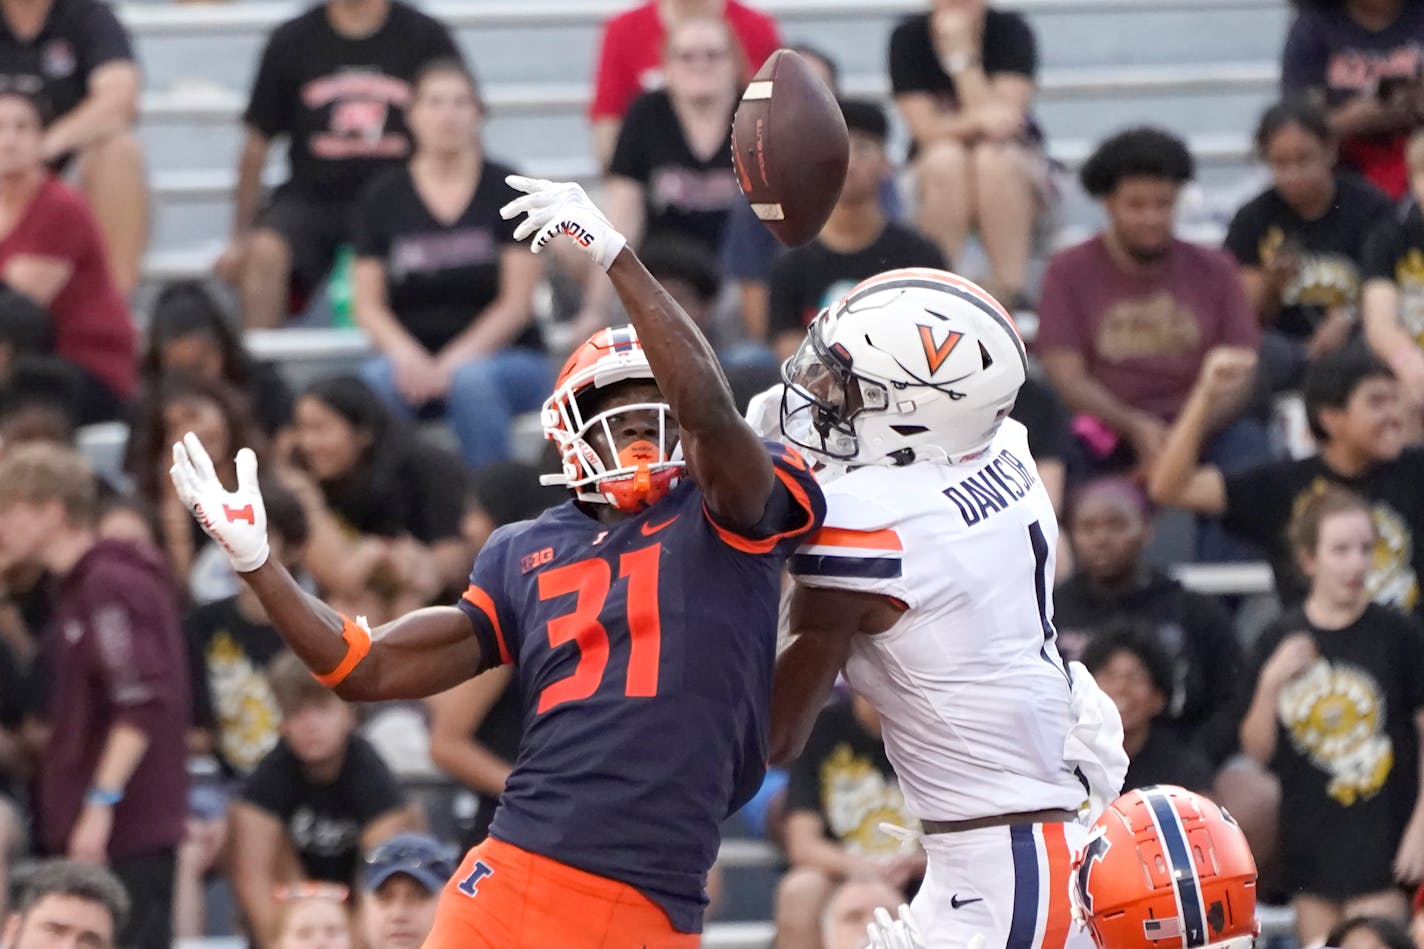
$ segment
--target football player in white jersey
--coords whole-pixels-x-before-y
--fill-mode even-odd
[[[1078,819],[1093,778],[1103,803],[1115,797],[1125,769],[1120,722],[1080,666],[1079,702],[1074,703],[1073,674],[1057,653],[1050,601],[1058,521],[1027,446],[1026,429],[1007,418],[1028,370],[1024,346],[1007,311],[975,284],[942,270],[896,270],[865,280],[814,321],[800,350],[785,364],[782,424],[787,439],[846,472],[825,483],[828,511],[825,526],[791,560],[790,644],[778,661],[772,723],[773,758],[797,755],[839,671],[881,712],[885,745],[908,804],[922,820],[929,872],[910,910],[929,949],[963,949],[979,936],[988,949],[1059,949],[1092,943],[1071,918],[1069,876],[1087,829]],[[1094,765],[1071,754],[1086,704],[1094,707],[1107,747]]]

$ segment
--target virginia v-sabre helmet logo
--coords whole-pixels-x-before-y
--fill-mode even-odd
[[[784,437],[821,458],[866,465],[897,465],[926,460],[962,461],[987,447],[1010,410],[1027,375],[1027,353],[1010,316],[984,289],[952,273],[928,268],[909,268],[887,272],[861,282],[813,320],[801,348],[782,368],[786,388],[781,419]]]

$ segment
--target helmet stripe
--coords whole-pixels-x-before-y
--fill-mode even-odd
[[[930,289],[948,292],[973,305],[992,318],[1011,335],[1026,373],[1028,368],[1025,346],[1012,318],[993,298],[972,283],[949,273],[925,268],[907,268],[888,272],[861,282],[839,306],[850,306],[868,294],[888,289]]]
[[[1160,789],[1153,787],[1140,792],[1148,805],[1166,857],[1184,929],[1183,942],[1184,947],[1205,947],[1207,940],[1207,928],[1199,877],[1192,859],[1185,831],[1169,797]]]

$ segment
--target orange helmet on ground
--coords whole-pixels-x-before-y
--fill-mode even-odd
[[[664,497],[681,479],[685,465],[675,456],[676,432],[670,418],[670,407],[663,401],[619,406],[611,410],[589,414],[592,393],[629,380],[656,381],[633,326],[601,329],[573,351],[558,376],[552,396],[543,404],[541,416],[545,437],[558,445],[562,462],[562,474],[543,476],[542,483],[569,487],[580,501],[611,504],[617,509],[632,512],[642,510]],[[609,465],[588,442],[589,433],[601,430],[611,451],[617,444],[609,420],[620,414],[644,410],[655,412],[658,420],[658,442],[639,440],[620,448],[616,465]]]
[[[1250,949],[1261,929],[1256,914],[1256,866],[1246,838],[1233,818],[1209,799],[1179,787],[1163,785],[1130,791],[1118,798],[1096,819],[1076,869],[1072,888],[1077,908],[1099,949]]]

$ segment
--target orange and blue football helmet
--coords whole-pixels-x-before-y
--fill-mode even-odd
[[[684,464],[677,452],[677,430],[668,405],[663,401],[620,406],[609,411],[591,411],[596,391],[631,380],[656,381],[635,330],[631,325],[600,330],[573,351],[559,374],[552,394],[542,407],[541,418],[545,438],[554,442],[560,451],[562,473],[542,476],[542,483],[569,487],[580,501],[609,504],[622,511],[637,512],[651,506],[667,494],[683,476]],[[611,425],[619,414],[645,410],[655,412],[658,420],[658,444],[643,439],[618,448]],[[594,430],[601,431],[617,458],[604,460],[586,439]]]
[[[1074,906],[1100,949],[1252,949],[1261,929],[1256,914],[1256,865],[1245,836],[1232,816],[1209,799],[1179,787],[1163,785],[1130,791],[1117,798],[1095,821],[1073,876]]]

